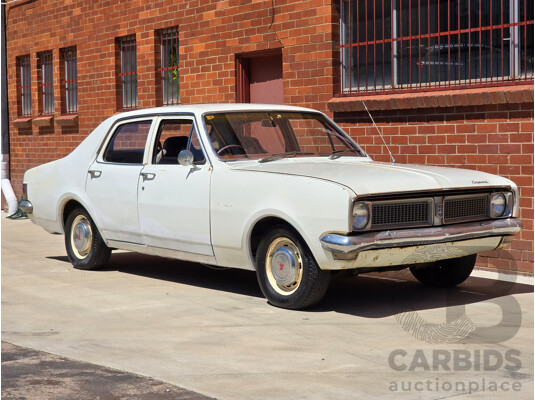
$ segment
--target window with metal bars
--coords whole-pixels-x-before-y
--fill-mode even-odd
[[[120,66],[119,81],[121,86],[122,100],[122,105],[123,109],[137,108],[138,104],[138,95],[137,91],[138,87],[137,74],[136,40],[135,36],[126,36],[128,37],[119,38],[118,41],[120,57]]]
[[[30,56],[26,55],[17,58],[19,89],[20,103],[19,114],[22,116],[32,116],[31,86]]]
[[[61,50],[64,72],[63,90],[64,98],[64,113],[78,113],[78,90],[77,67],[77,58],[76,47],[68,47]]]
[[[341,58],[341,85],[343,95],[411,90],[431,90],[509,84],[521,81],[533,81],[534,56],[533,49],[534,23],[533,1],[518,0],[341,0],[340,6]]]
[[[53,55],[52,51],[46,51],[44,52],[38,53],[38,68],[40,76],[39,75],[38,85],[40,97],[40,112],[45,115],[54,114],[54,99],[53,76]]]
[[[179,62],[179,52],[178,27],[174,27],[160,31],[160,37],[161,43],[160,47],[161,57],[161,64],[158,70],[161,75],[162,103],[164,105],[170,105],[179,104],[180,100],[180,85]]]

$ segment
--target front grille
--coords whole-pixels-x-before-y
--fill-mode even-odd
[[[411,227],[432,225],[433,221],[432,210],[432,199],[420,199],[414,201],[378,202],[372,203],[372,218],[371,229],[394,227]]]
[[[451,223],[484,219],[488,218],[488,198],[486,194],[481,196],[467,197],[446,197],[444,201],[444,223]]]

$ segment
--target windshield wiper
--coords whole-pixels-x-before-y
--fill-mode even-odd
[[[358,153],[360,156],[361,152],[360,151],[356,149],[346,148],[347,149],[338,150],[334,150],[330,156],[328,158],[332,160],[341,157],[341,153],[347,152]]]
[[[291,152],[276,153],[266,157],[259,159],[258,163],[263,163],[285,158],[295,157],[297,155],[310,155],[315,153],[309,152],[301,152],[293,151]]]

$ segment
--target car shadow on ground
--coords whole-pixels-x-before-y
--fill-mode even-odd
[[[90,271],[96,273],[105,273],[111,271],[117,271],[149,278],[163,280],[193,286],[254,297],[263,298],[263,295],[258,285],[255,272],[231,268],[223,268],[215,266],[141,254],[132,252],[113,252],[106,267]],[[57,256],[48,258],[70,263],[66,256]]]
[[[317,305],[306,310],[306,312],[336,312],[368,318],[382,318],[408,312],[459,306],[482,302],[515,294],[532,293],[534,289],[532,285],[481,278],[471,277],[461,285],[451,288],[438,288],[426,287],[415,280],[408,269],[398,271],[364,274],[358,276],[334,275],[325,298]],[[255,272],[237,269],[229,269],[130,252],[113,253],[106,267],[91,272],[102,273],[114,271],[214,290],[261,298],[263,295],[258,285]],[[66,256],[56,256],[47,258],[69,262]]]

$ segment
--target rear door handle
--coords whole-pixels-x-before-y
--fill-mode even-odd
[[[97,170],[89,170],[88,172],[91,176],[91,178],[97,178],[101,176],[102,172],[103,171]]]
[[[142,172],[141,174],[140,172],[141,178],[142,176],[143,181],[148,180],[153,180],[157,174],[153,173]]]

